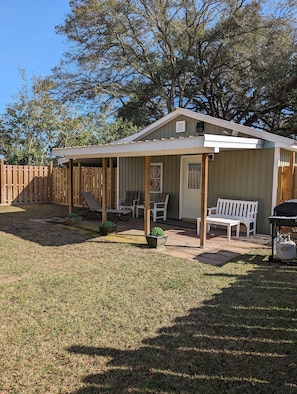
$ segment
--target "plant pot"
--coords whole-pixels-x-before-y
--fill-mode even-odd
[[[99,230],[100,234],[104,236],[105,235],[112,234],[110,233],[115,233],[117,229],[117,226],[99,226]]]
[[[149,246],[149,247],[154,248],[164,247],[166,243],[167,237],[167,235],[156,237],[158,236],[146,235],[146,239]]]
[[[67,225],[77,225],[81,222],[82,218],[80,217],[70,218],[72,217],[66,217],[66,219],[65,220]]]

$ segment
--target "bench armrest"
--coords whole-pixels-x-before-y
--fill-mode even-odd
[[[216,211],[217,207],[210,207],[208,208],[207,209],[207,215],[210,216],[216,213]]]

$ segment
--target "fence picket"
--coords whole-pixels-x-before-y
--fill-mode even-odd
[[[50,168],[46,166],[28,166],[6,165],[0,159],[0,204],[4,205],[28,203],[53,203],[67,205],[69,204],[67,191],[69,174],[67,168]],[[74,205],[80,205],[80,191],[89,191],[94,194],[99,204],[101,204],[102,198],[102,169],[99,167],[80,167],[73,167],[73,188],[74,186],[73,201]],[[108,175],[107,184],[109,185],[108,198],[108,208],[116,208],[113,206],[116,199],[116,168],[108,168]]]

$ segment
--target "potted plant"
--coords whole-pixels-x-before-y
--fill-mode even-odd
[[[76,213],[72,212],[74,213],[70,213],[66,216],[65,221],[66,219],[66,224],[71,225],[75,225],[79,224],[82,218]]]
[[[146,235],[146,239],[149,246],[153,248],[156,248],[164,246],[166,242],[167,238],[167,236],[162,228],[158,227],[153,227],[150,232],[150,233]]]
[[[107,235],[111,233],[114,233],[117,229],[117,224],[112,221],[106,221],[99,223],[99,230],[101,235]]]

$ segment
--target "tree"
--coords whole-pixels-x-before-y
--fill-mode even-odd
[[[51,148],[56,147],[63,147],[94,144],[110,142],[114,139],[121,138],[137,130],[130,122],[119,119],[115,122],[106,120],[106,116],[93,113],[82,114],[75,111],[73,107],[64,104],[53,98],[50,92],[53,87],[53,81],[36,77],[32,78],[32,88],[28,87],[26,76],[22,70],[22,87],[12,104],[7,105],[5,113],[0,118],[0,154],[5,157],[8,164],[36,165],[47,165],[51,159]]]
[[[295,76],[296,62],[295,22],[294,18],[295,4],[291,1],[282,1],[277,5],[269,3],[269,14],[264,0],[113,0],[71,0],[72,12],[57,29],[58,33],[65,35],[72,44],[60,65],[52,71],[56,85],[55,92],[62,101],[72,100],[95,103],[100,109],[110,105],[118,116],[142,126],[162,117],[177,106],[191,109],[221,118],[272,131],[281,130],[285,133],[296,109],[296,80]]]
[[[49,91],[52,85],[38,78],[33,78],[32,92],[28,86],[26,76],[24,70],[22,70],[22,87],[15,99],[15,102],[7,105],[5,114],[2,114],[2,123],[0,131],[1,135],[1,153],[6,159],[9,164],[27,164],[29,165],[38,164],[42,165],[47,163],[50,153],[51,145],[54,141],[60,118],[63,114],[61,105],[58,101],[54,100],[49,97]]]

